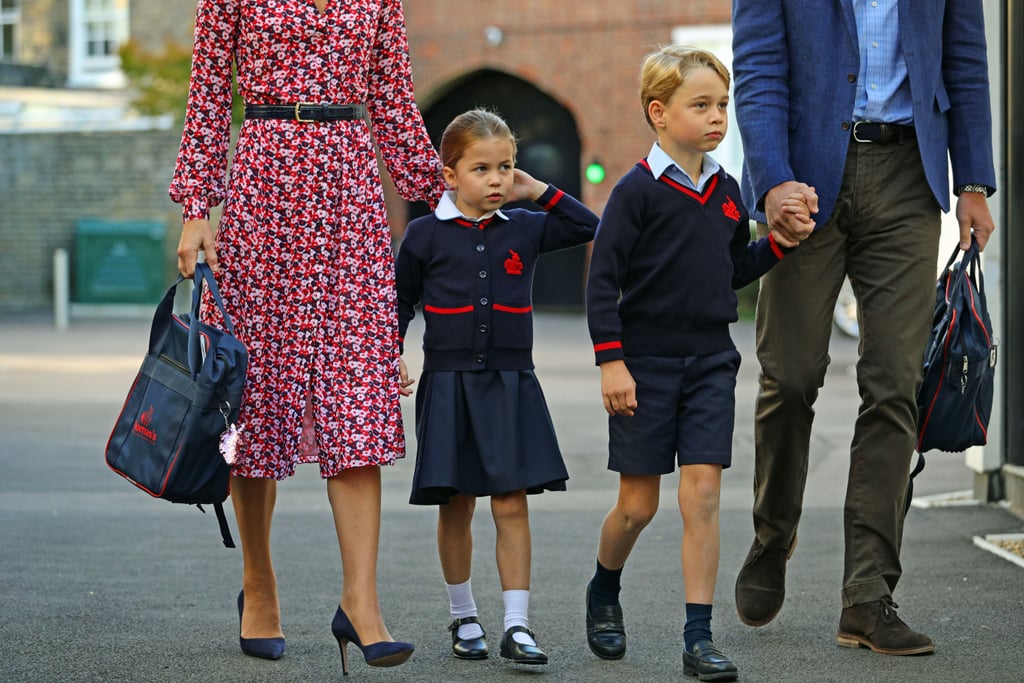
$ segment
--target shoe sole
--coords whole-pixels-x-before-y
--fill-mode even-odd
[[[700,675],[695,669],[684,667],[684,675],[692,676],[696,677],[699,681],[727,681],[738,680],[738,672],[724,672]]]
[[[475,660],[481,660],[489,658],[489,653],[485,653],[478,655],[471,656],[461,655],[457,654],[453,652],[453,657],[457,659],[470,661]]]
[[[543,666],[548,664],[547,660],[542,661],[528,660],[517,660],[501,655],[502,659],[506,662],[513,664],[519,665],[536,666]]]
[[[595,655],[604,660],[609,660],[609,661],[622,659],[626,653],[624,648],[621,653],[611,655],[600,652],[592,647],[590,647],[591,652]]]
[[[373,667],[391,667],[400,665],[407,661],[413,654],[413,650],[407,650],[401,652],[365,661],[366,664]]]
[[[932,654],[935,650],[935,645],[931,644],[913,648],[895,649],[882,648],[876,645],[866,638],[856,635],[839,632],[837,636],[837,642],[839,646],[853,648],[865,647],[877,653],[898,656],[926,654]]]

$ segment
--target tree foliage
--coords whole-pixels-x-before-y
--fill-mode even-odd
[[[135,93],[132,106],[144,115],[155,116],[171,114],[178,123],[183,119],[187,102],[192,53],[191,48],[169,40],[160,51],[147,51],[135,41],[128,40],[120,48],[121,68]],[[241,100],[233,83],[233,116],[236,123],[240,122],[243,111]]]

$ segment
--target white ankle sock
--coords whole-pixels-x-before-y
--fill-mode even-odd
[[[508,590],[503,592],[503,599],[505,608],[504,627],[505,631],[514,626],[529,628],[528,614],[529,596],[529,590]],[[517,643],[536,646],[535,640],[525,633],[516,633],[512,636]]]
[[[478,615],[477,608],[472,594],[471,579],[461,584],[446,584],[450,605],[450,613],[454,620]],[[479,624],[466,624],[459,627],[457,636],[462,639],[480,638],[485,634]]]

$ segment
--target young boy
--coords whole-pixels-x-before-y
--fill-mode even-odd
[[[719,500],[722,468],[730,466],[735,403],[734,390],[740,360],[728,327],[738,319],[735,290],[757,279],[797,245],[775,233],[750,243],[750,228],[737,183],[707,153],[717,148],[726,133],[730,75],[716,56],[699,49],[671,46],[647,56],[641,70],[640,95],[647,121],[658,137],[649,154],[621,178],[612,192],[597,230],[587,289],[588,324],[601,374],[604,405],[609,417],[609,469],[620,473],[618,500],[603,522],[597,556],[597,570],[587,589],[587,643],[598,657],[618,660],[626,651],[625,634],[619,596],[621,571],[637,539],[658,509],[660,477],[680,467],[678,502],[683,521],[682,564],[686,601],[683,672],[703,680],[735,680],[738,667],[713,644],[710,622],[719,555]],[[808,204],[817,198],[794,195],[785,200],[786,210],[806,235],[813,227]]]

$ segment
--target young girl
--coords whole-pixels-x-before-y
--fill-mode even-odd
[[[448,187],[434,214],[410,222],[396,261],[401,344],[417,304],[422,304],[425,319],[423,375],[416,402],[417,457],[410,503],[421,505],[439,504],[438,547],[450,604],[453,655],[462,659],[484,659],[489,653],[471,589],[472,519],[477,497],[489,496],[497,535],[496,557],[506,611],[499,655],[519,664],[547,664],[547,655],[538,647],[527,618],[531,564],[531,544],[526,494],[564,489],[568,477],[532,361],[532,282],[539,254],[586,243],[593,238],[598,218],[574,198],[514,167],[517,141],[501,117],[479,108],[457,116],[443,133],[440,151]],[[521,209],[500,210],[505,203],[529,199],[542,206],[544,212]],[[401,367],[402,391],[408,396],[411,383],[403,360]]]

